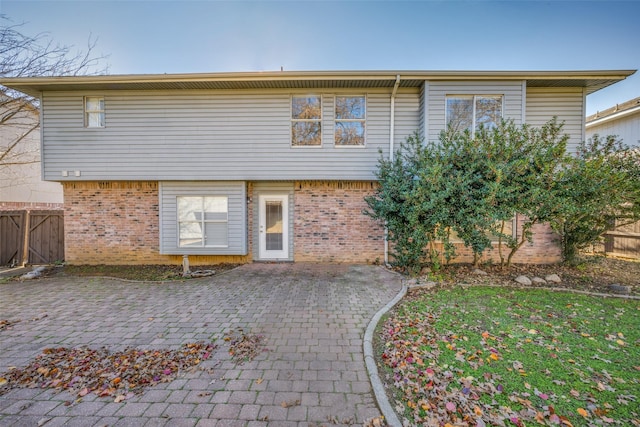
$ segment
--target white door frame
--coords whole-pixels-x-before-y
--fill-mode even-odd
[[[288,194],[259,194],[259,200],[258,211],[259,215],[258,234],[259,247],[258,252],[258,258],[263,260],[272,259],[289,259],[289,223]],[[282,250],[267,250],[266,245],[266,201],[278,201],[282,203],[282,233],[283,235]]]

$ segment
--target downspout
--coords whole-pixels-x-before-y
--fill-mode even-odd
[[[390,161],[394,161],[394,151],[395,117],[395,98],[400,82],[400,75],[398,74],[395,81],[391,95],[390,102],[390,126],[389,149],[389,157]],[[388,233],[388,229],[385,224],[384,233],[384,261],[385,265],[389,266],[389,254]]]

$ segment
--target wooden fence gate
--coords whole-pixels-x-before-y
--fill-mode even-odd
[[[616,227],[614,230],[606,232],[604,236],[605,238],[604,248],[606,253],[635,258],[640,258],[640,222],[634,223]]]
[[[20,265],[24,263],[35,264],[47,264],[64,260],[64,221],[63,210],[23,210],[21,211],[0,211],[0,265]]]
[[[0,211],[0,265],[16,265],[21,263],[23,258],[23,253],[25,229],[26,211]]]

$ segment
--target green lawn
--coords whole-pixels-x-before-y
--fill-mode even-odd
[[[392,383],[397,412],[416,425],[505,425],[509,426],[552,425],[580,426],[595,425],[640,425],[640,301],[553,292],[540,289],[527,290],[489,287],[456,287],[432,292],[421,291],[406,298],[386,318],[380,329],[379,358],[383,367],[382,374]]]

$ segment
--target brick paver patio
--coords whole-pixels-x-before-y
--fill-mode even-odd
[[[246,265],[220,276],[183,282],[160,283],[133,283],[114,280],[55,277],[32,281],[0,284],[0,320],[21,320],[10,328],[0,331],[0,374],[12,366],[24,366],[46,347],[105,346],[114,351],[127,347],[150,348],[178,348],[186,342],[215,340],[219,346],[212,358],[201,364],[200,369],[186,374],[171,382],[159,384],[122,403],[90,394],[78,402],[70,392],[38,389],[14,389],[0,396],[0,426],[309,426],[359,425],[380,414],[374,400],[363,359],[362,342],[365,327],[373,315],[401,290],[401,279],[380,267],[320,264],[255,264]],[[267,350],[251,361],[238,366],[229,358],[227,345],[221,337],[239,327],[248,333],[264,335]]]

